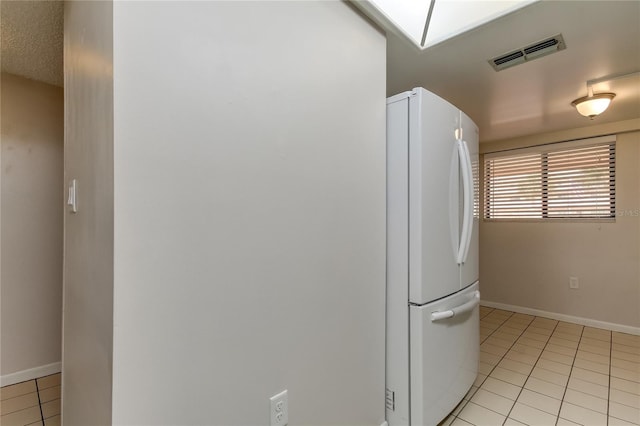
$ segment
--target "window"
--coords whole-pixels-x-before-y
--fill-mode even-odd
[[[531,219],[578,218],[615,218],[615,137],[604,137],[587,140],[548,145],[499,153],[486,154],[484,162],[484,219],[512,219],[516,218]]]

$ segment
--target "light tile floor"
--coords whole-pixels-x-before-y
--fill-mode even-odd
[[[56,374],[0,388],[0,426],[60,426],[60,384],[61,374]]]
[[[480,307],[480,352],[479,375],[471,390],[441,426],[497,426],[501,425],[560,426],[582,425],[597,426],[640,425],[640,336],[621,333],[496,309]]]

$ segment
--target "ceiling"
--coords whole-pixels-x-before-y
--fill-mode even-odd
[[[426,50],[422,52],[394,34],[388,34],[388,69],[387,94],[391,95],[422,86],[448,100],[466,112],[479,125],[482,142],[617,121],[640,117],[640,77],[615,80],[595,86],[595,92],[609,90],[617,94],[609,109],[592,121],[579,115],[570,104],[572,100],[587,94],[586,81],[614,75],[640,71],[640,1],[540,1]],[[63,82],[62,64],[63,1],[2,1],[0,20],[2,48],[2,71],[61,86]],[[499,72],[493,70],[486,60],[559,33],[563,35],[567,49]],[[464,0],[460,0],[460,7],[464,7]]]
[[[640,71],[640,1],[540,1],[426,50],[420,51],[404,40],[393,34],[388,34],[387,94],[391,95],[420,86],[434,92],[457,106],[473,119],[480,129],[481,141],[490,141],[617,121],[640,117],[640,77],[620,79],[594,86],[594,91],[614,91],[617,95],[608,110],[592,121],[579,115],[570,104],[572,100],[587,95],[586,81],[608,76]],[[564,36],[567,49],[496,73],[488,63],[489,59],[560,33]]]
[[[0,6],[1,71],[11,73],[55,85],[63,86],[63,1],[13,1],[1,0]]]

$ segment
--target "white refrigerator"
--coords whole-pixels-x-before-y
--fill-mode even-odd
[[[478,231],[478,129],[471,119],[453,105],[421,87],[389,98],[387,104],[387,324],[386,373],[386,414],[389,425],[436,425],[453,410],[473,384],[477,374],[479,350]]]

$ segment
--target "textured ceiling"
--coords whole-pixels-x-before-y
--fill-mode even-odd
[[[28,0],[16,1],[1,0],[0,5],[0,25],[1,67],[2,71],[59,86],[63,86],[63,2],[58,0],[44,1],[32,1]]]

